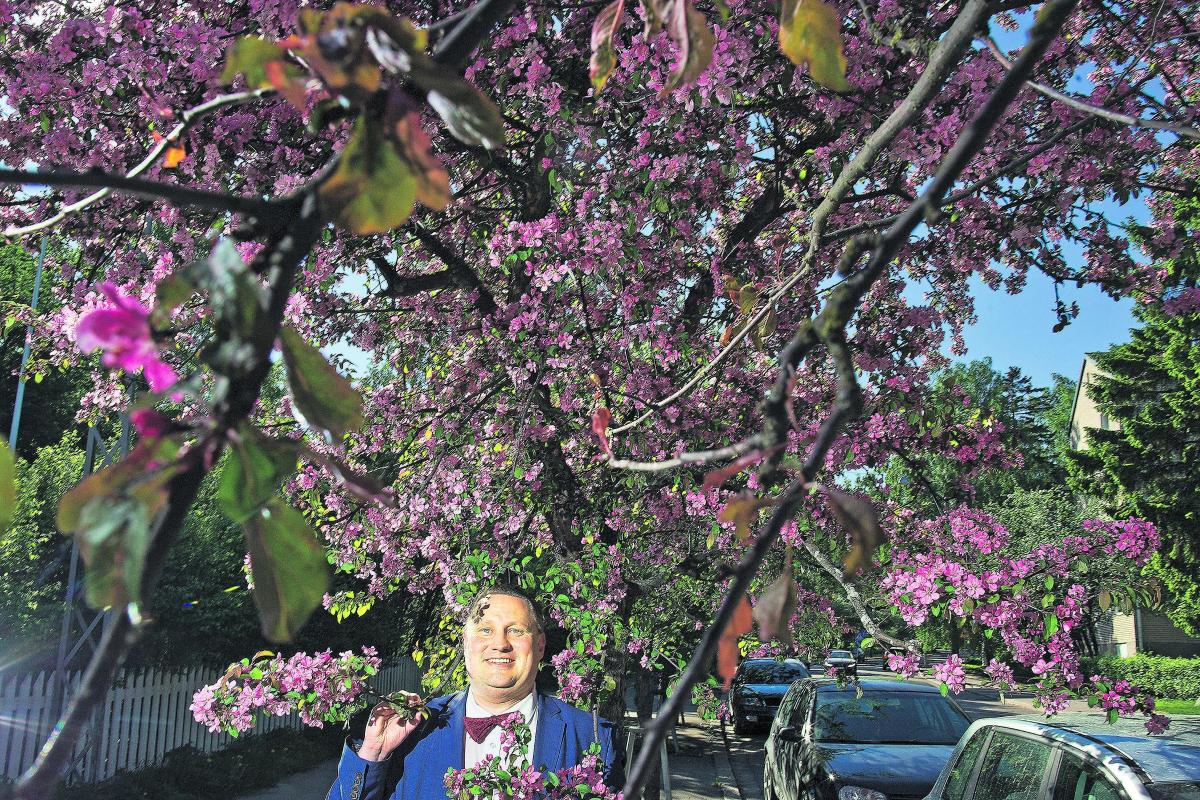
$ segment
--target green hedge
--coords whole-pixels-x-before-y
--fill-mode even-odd
[[[1124,679],[1163,698],[1192,700],[1200,697],[1200,658],[1177,658],[1147,655],[1139,655],[1132,657],[1105,656],[1083,660],[1083,675],[1099,674],[1115,679]]]

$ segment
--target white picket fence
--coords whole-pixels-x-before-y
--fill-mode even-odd
[[[78,768],[69,782],[95,782],[111,777],[119,771],[129,771],[155,765],[171,750],[188,744],[206,753],[224,749],[234,740],[225,733],[212,733],[193,720],[189,707],[196,689],[215,681],[223,671],[216,669],[194,669],[184,674],[142,669],[120,672],[76,750]],[[14,781],[33,761],[52,728],[53,671],[0,677],[0,776]],[[420,688],[420,669],[409,659],[382,669],[371,681],[372,687],[384,694],[401,689],[416,691]],[[302,726],[296,714],[285,717],[260,717],[252,732],[263,733],[283,728],[298,729]],[[65,683],[72,696],[79,684],[81,673],[70,673]]]

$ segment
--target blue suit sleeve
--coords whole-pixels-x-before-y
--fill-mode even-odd
[[[338,768],[338,774],[327,795],[326,800],[387,800],[389,791],[388,779],[393,760],[392,756],[378,762],[368,761],[358,756],[352,744],[352,740],[348,737],[344,745]]]

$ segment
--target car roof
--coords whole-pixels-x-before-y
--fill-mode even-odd
[[[1067,712],[1049,718],[1038,716],[1007,717],[980,721],[991,726],[1011,728],[1074,745],[1090,752],[1103,760],[1118,758],[1131,765],[1150,782],[1200,781],[1200,719],[1178,716],[1172,719],[1171,726],[1166,734],[1151,736],[1145,732],[1144,718],[1123,718],[1110,725],[1103,713]]]
[[[926,693],[940,693],[939,687],[926,683],[883,678],[875,679],[860,679],[853,683],[843,683],[839,685],[836,679],[825,677],[808,679],[808,685],[813,686],[816,692],[835,692],[839,691],[856,692],[855,685],[865,691],[888,691]]]

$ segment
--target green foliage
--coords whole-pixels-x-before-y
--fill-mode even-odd
[[[0,536],[6,531],[15,513],[16,507],[16,476],[15,457],[7,442],[0,436]]]
[[[1100,674],[1113,679],[1123,679],[1160,697],[1175,699],[1191,700],[1200,699],[1200,658],[1177,658],[1148,655],[1139,655],[1132,657],[1104,656],[1093,659],[1086,659],[1083,664],[1084,675]]]
[[[272,786],[288,775],[305,770],[336,756],[342,744],[344,732],[335,726],[322,730],[307,728],[302,731],[281,730],[240,739],[224,750],[207,754],[187,746],[170,751],[160,766],[123,774],[101,783],[60,789],[56,800],[208,800],[232,795],[231,787],[236,787],[238,794]]]
[[[245,521],[244,528],[252,563],[254,586],[253,595],[261,617],[264,635],[273,642],[290,641],[321,602],[329,583],[329,570],[324,549],[302,514],[279,500],[275,500]]]

